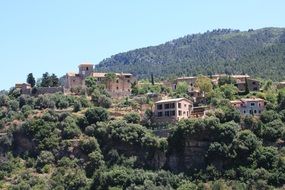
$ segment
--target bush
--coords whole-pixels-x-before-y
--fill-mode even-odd
[[[82,107],[82,105],[80,101],[75,101],[73,106],[73,110],[74,112],[78,112],[81,111]]]
[[[128,123],[132,123],[136,124],[140,123],[140,115],[138,113],[132,112],[130,113],[129,113],[124,116],[124,121],[125,119]]]
[[[12,101],[9,101],[8,105],[9,103],[9,109],[13,111],[18,111],[19,107],[19,102],[15,100],[10,100]]]
[[[96,107],[94,108],[88,109],[86,113],[85,112],[85,116],[87,120],[90,125],[92,124],[96,124],[98,122],[103,121],[107,121],[109,117],[109,115],[106,109],[100,107]]]
[[[8,103],[10,99],[9,98],[7,95],[0,95],[0,106],[8,106]]]
[[[42,151],[38,157],[37,160],[37,166],[41,168],[46,165],[49,164],[53,164],[53,163],[55,160],[55,158],[52,152],[46,151]]]

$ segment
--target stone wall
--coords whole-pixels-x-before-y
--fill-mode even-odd
[[[64,88],[62,87],[35,87],[37,88],[29,89],[21,89],[21,93],[23,94],[30,95],[36,95],[47,94],[60,93],[64,93]]]

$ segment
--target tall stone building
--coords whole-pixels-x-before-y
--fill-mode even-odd
[[[65,88],[69,90],[71,90],[80,87],[84,87],[85,83],[85,79],[88,77],[94,77],[97,81],[98,83],[106,85],[105,86],[107,91],[113,96],[126,96],[131,94],[131,85],[135,80],[135,79],[132,74],[128,73],[115,73],[115,77],[114,79],[110,79],[107,77],[107,73],[105,73],[95,72],[94,65],[89,63],[79,64],[79,73],[67,73],[66,75]]]

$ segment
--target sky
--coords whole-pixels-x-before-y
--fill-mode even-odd
[[[185,0],[44,0],[0,0],[0,89],[8,89],[16,83],[25,82],[27,74],[32,72],[37,79],[45,72],[54,73],[59,76],[71,71],[77,71],[79,63],[88,62],[97,64],[102,60],[118,53],[142,47],[157,45],[189,34],[200,33],[220,28],[228,28],[244,30],[268,27],[285,27],[284,0]]]

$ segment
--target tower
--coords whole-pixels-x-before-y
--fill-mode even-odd
[[[82,63],[84,64],[80,64],[79,67],[79,75],[84,78],[85,78],[92,75],[94,69],[93,68],[93,64],[87,63]]]

